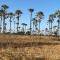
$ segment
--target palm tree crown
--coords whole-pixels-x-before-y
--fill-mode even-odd
[[[4,11],[6,11],[6,9],[10,8],[8,6],[4,4],[4,5],[1,6]]]
[[[30,8],[29,11],[30,12],[32,13],[34,10],[35,9]]]
[[[53,14],[50,14],[49,17],[49,21],[50,19],[52,23],[53,22],[55,17],[57,17]]]
[[[60,18],[60,10],[59,10],[55,12],[55,16],[59,18]]]
[[[42,19],[44,15],[45,14],[41,11],[37,12],[37,15],[36,16],[40,19]]]
[[[8,16],[11,18],[12,18],[14,14],[11,12],[7,14],[9,15]]]
[[[20,10],[16,10],[16,14],[19,16],[21,13],[22,15],[22,11]]]
[[[0,16],[4,14],[4,10],[1,9],[0,12]]]

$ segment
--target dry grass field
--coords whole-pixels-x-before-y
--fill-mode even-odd
[[[41,37],[39,36],[29,36],[25,35],[27,36],[21,35],[22,36],[18,35],[0,35],[0,60],[60,60],[60,42],[57,37],[42,36]]]

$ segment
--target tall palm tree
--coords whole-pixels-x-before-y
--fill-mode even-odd
[[[58,18],[57,23],[58,21],[58,34],[59,36],[60,24],[60,10],[59,10],[55,12],[56,17]]]
[[[52,26],[55,16],[56,15],[53,14],[49,15],[49,21],[48,19],[49,25],[49,35],[52,35]]]
[[[44,14],[42,11],[38,11],[40,12],[37,12],[36,18],[39,23],[39,34],[40,32],[40,25],[42,18],[43,20]]]
[[[31,30],[32,30],[31,26],[32,22],[31,24],[32,20],[32,12],[35,10],[31,8],[29,9],[28,9],[30,13],[30,36],[31,34]]]
[[[18,34],[19,23],[19,19],[22,13],[21,10],[16,10],[16,14],[17,18],[16,16],[17,20],[17,32]]]
[[[11,24],[12,20],[11,20],[13,17],[13,13],[11,12],[8,14],[10,18],[9,22],[10,20],[10,34],[11,32]]]
[[[4,4],[4,5],[1,6],[4,11],[3,16],[3,33],[5,33],[5,27],[6,29],[5,20],[6,15],[5,17],[8,7],[9,8],[8,6]]]
[[[3,10],[1,8],[0,13],[0,19],[1,17],[0,26],[0,32],[1,34],[2,26],[2,18]]]

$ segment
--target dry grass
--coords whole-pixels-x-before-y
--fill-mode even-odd
[[[16,43],[19,44],[22,43],[23,46],[24,46],[23,43],[32,43],[33,42],[34,45],[31,46],[25,46],[25,47],[12,47],[12,46],[11,47],[9,45],[7,47],[4,48],[4,47],[2,47],[0,48],[0,60],[60,60],[60,41],[57,40],[58,39],[57,37],[51,37],[50,39],[49,37],[46,36],[42,36],[40,37],[40,36],[32,36],[30,37],[30,36],[20,36],[20,35],[0,35],[0,43],[3,43],[4,42],[4,43],[8,43],[9,42],[9,43],[12,42],[12,43]],[[38,42],[41,42],[38,44]],[[41,44],[42,42],[43,44]],[[37,43],[37,44],[34,44]],[[35,43],[34,42],[35,42]],[[51,43],[52,43],[52,44]],[[56,44],[57,43],[57,44]],[[30,44],[31,45],[31,44]],[[40,44],[40,45],[39,45]],[[15,46],[15,45],[14,45]],[[35,45],[35,46],[34,46]]]
[[[0,35],[0,42],[19,42],[17,43],[22,42],[37,42],[41,41],[45,42],[50,41],[57,41],[59,39],[56,37],[51,37],[47,36],[49,37],[45,36],[29,36],[25,35],[27,36],[21,35]]]
[[[27,58],[32,59],[38,58],[43,59],[44,57],[44,60],[60,60],[60,45],[54,45],[56,46],[51,45],[51,46],[46,45],[44,46],[36,47],[32,47],[18,48],[9,48],[3,49],[5,48],[0,49],[0,57],[2,60],[4,56],[4,60],[5,60],[6,57],[6,60],[11,60],[9,59],[14,60],[17,59],[15,60],[19,59],[18,60],[25,58],[26,60]]]

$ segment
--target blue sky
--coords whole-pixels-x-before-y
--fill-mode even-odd
[[[23,22],[28,24],[28,28],[29,26],[29,14],[28,10],[29,8],[33,8],[34,9],[33,16],[34,17],[37,11],[43,11],[45,16],[44,17],[44,18],[41,23],[41,27],[42,29],[46,27],[47,25],[48,15],[55,12],[56,10],[60,9],[60,0],[0,0],[0,6],[4,4],[8,5],[9,7],[8,12],[14,12],[18,9],[22,10],[23,13],[20,19],[20,24]]]

